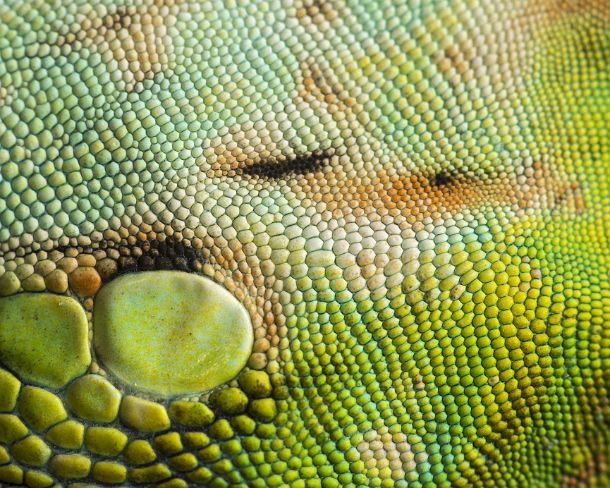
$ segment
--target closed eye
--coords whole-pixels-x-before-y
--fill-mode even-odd
[[[281,160],[266,160],[258,163],[245,165],[238,170],[238,174],[246,176],[252,176],[271,179],[278,179],[315,172],[320,170],[330,163],[330,156],[325,153],[318,153],[302,156],[297,156],[293,158]]]

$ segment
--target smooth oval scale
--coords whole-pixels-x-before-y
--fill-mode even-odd
[[[118,278],[103,287],[97,295],[93,314],[94,344],[98,357],[107,369],[128,387],[136,391],[144,391],[163,397],[203,392],[231,380],[245,365],[250,355],[253,342],[253,332],[248,313],[238,300],[224,288],[209,279],[197,275],[176,271],[155,271],[129,274]]]

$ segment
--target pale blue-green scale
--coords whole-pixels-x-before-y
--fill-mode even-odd
[[[413,68],[406,83],[389,85],[388,78],[400,79],[399,77],[385,76],[383,84],[373,91],[371,97],[379,101],[376,105],[379,109],[377,123],[386,128],[386,140],[389,133],[393,141],[389,146],[396,151],[405,146],[411,159],[426,167],[442,165],[447,157],[454,162],[455,158],[451,156],[451,148],[439,148],[429,135],[435,132],[439,121],[445,118],[438,112],[452,103],[455,94],[446,82],[440,83],[433,90],[425,79],[440,75],[432,63],[428,62],[424,65]],[[369,56],[373,56],[382,52],[386,60],[390,59],[389,46],[398,47],[389,42],[389,38],[380,43],[370,39],[361,39],[357,45],[371,46]],[[404,97],[397,97],[391,87],[405,94],[412,93],[407,99],[406,107],[400,112],[397,104],[400,99],[404,102]],[[411,38],[408,32],[395,28],[391,33],[394,39],[404,38],[403,43]],[[436,113],[428,122],[422,121],[421,113]],[[396,67],[389,62],[385,72],[396,71]],[[468,140],[470,133],[463,136]],[[402,124],[396,118],[403,118]],[[362,18],[361,22],[367,19]]]
[[[282,70],[281,58],[274,53],[275,45],[268,45],[264,36],[258,36],[252,44],[251,30],[243,33],[243,38],[235,41],[230,37],[219,36],[227,45],[230,54],[239,68],[239,72],[243,79],[248,80],[251,84],[240,83],[240,90],[232,91],[230,100],[235,101],[223,103],[214,97],[221,105],[217,107],[211,103],[211,115],[216,119],[215,128],[219,130],[229,126],[233,123],[243,123],[247,121],[254,121],[267,113],[282,113],[282,108],[291,101],[289,92],[294,82],[287,78],[288,70]],[[223,117],[225,105],[234,105],[229,107],[228,117]],[[206,135],[210,138],[215,137],[217,133],[211,132]],[[199,67],[204,74],[207,69],[203,65]],[[211,66],[216,72],[221,66]],[[217,73],[222,77],[224,68]],[[257,48],[251,50],[248,46]]]
[[[378,109],[373,107],[388,107],[388,101],[382,91],[376,89],[374,97],[370,95],[374,86],[370,77],[366,77],[355,62],[365,54],[361,47],[374,44],[374,40],[368,37],[365,31],[354,21],[354,17],[346,16],[343,20],[345,26],[332,31],[332,38],[326,38],[328,44],[333,46],[333,50],[329,49],[323,53],[336,75],[343,84],[347,86],[354,84],[359,87],[363,94],[356,99],[365,110],[359,113],[358,119],[377,140],[385,142],[389,148],[396,152],[402,161],[407,161],[408,146],[400,138],[399,124],[395,121],[390,122],[385,116],[385,122],[375,115]],[[337,52],[341,58],[341,63],[332,62],[336,57]],[[349,71],[345,70],[346,65],[350,67]]]

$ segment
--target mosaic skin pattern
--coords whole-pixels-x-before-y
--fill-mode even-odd
[[[610,258],[610,4],[604,0],[274,1],[1,1],[0,9],[0,309],[0,484],[37,487],[108,485],[211,486],[596,487],[609,485]],[[137,375],[158,385],[142,365],[122,379],[99,359],[97,297],[120,276],[141,273],[145,283],[160,283],[159,270],[184,279],[221,285],[245,308],[253,329],[252,348],[239,375],[207,390],[176,395],[140,388]],[[169,359],[166,374],[179,376],[186,340],[153,352],[140,344],[163,328],[151,326],[132,342],[132,350]],[[156,316],[144,306],[142,322],[152,324]],[[183,299],[185,289],[175,286],[176,300]],[[135,354],[115,352],[127,361]]]

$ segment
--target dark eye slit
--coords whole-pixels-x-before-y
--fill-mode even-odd
[[[437,187],[445,187],[450,186],[456,183],[474,180],[473,176],[460,170],[440,170],[428,178],[431,185]]]
[[[258,163],[246,165],[238,170],[238,174],[268,178],[280,178],[292,175],[305,174],[317,171],[329,164],[330,158],[328,154],[324,153],[316,153],[283,160],[266,160]]]
[[[434,186],[441,186],[449,184],[454,181],[455,177],[455,175],[445,171],[441,171],[437,173],[436,173],[433,178],[433,182]]]

